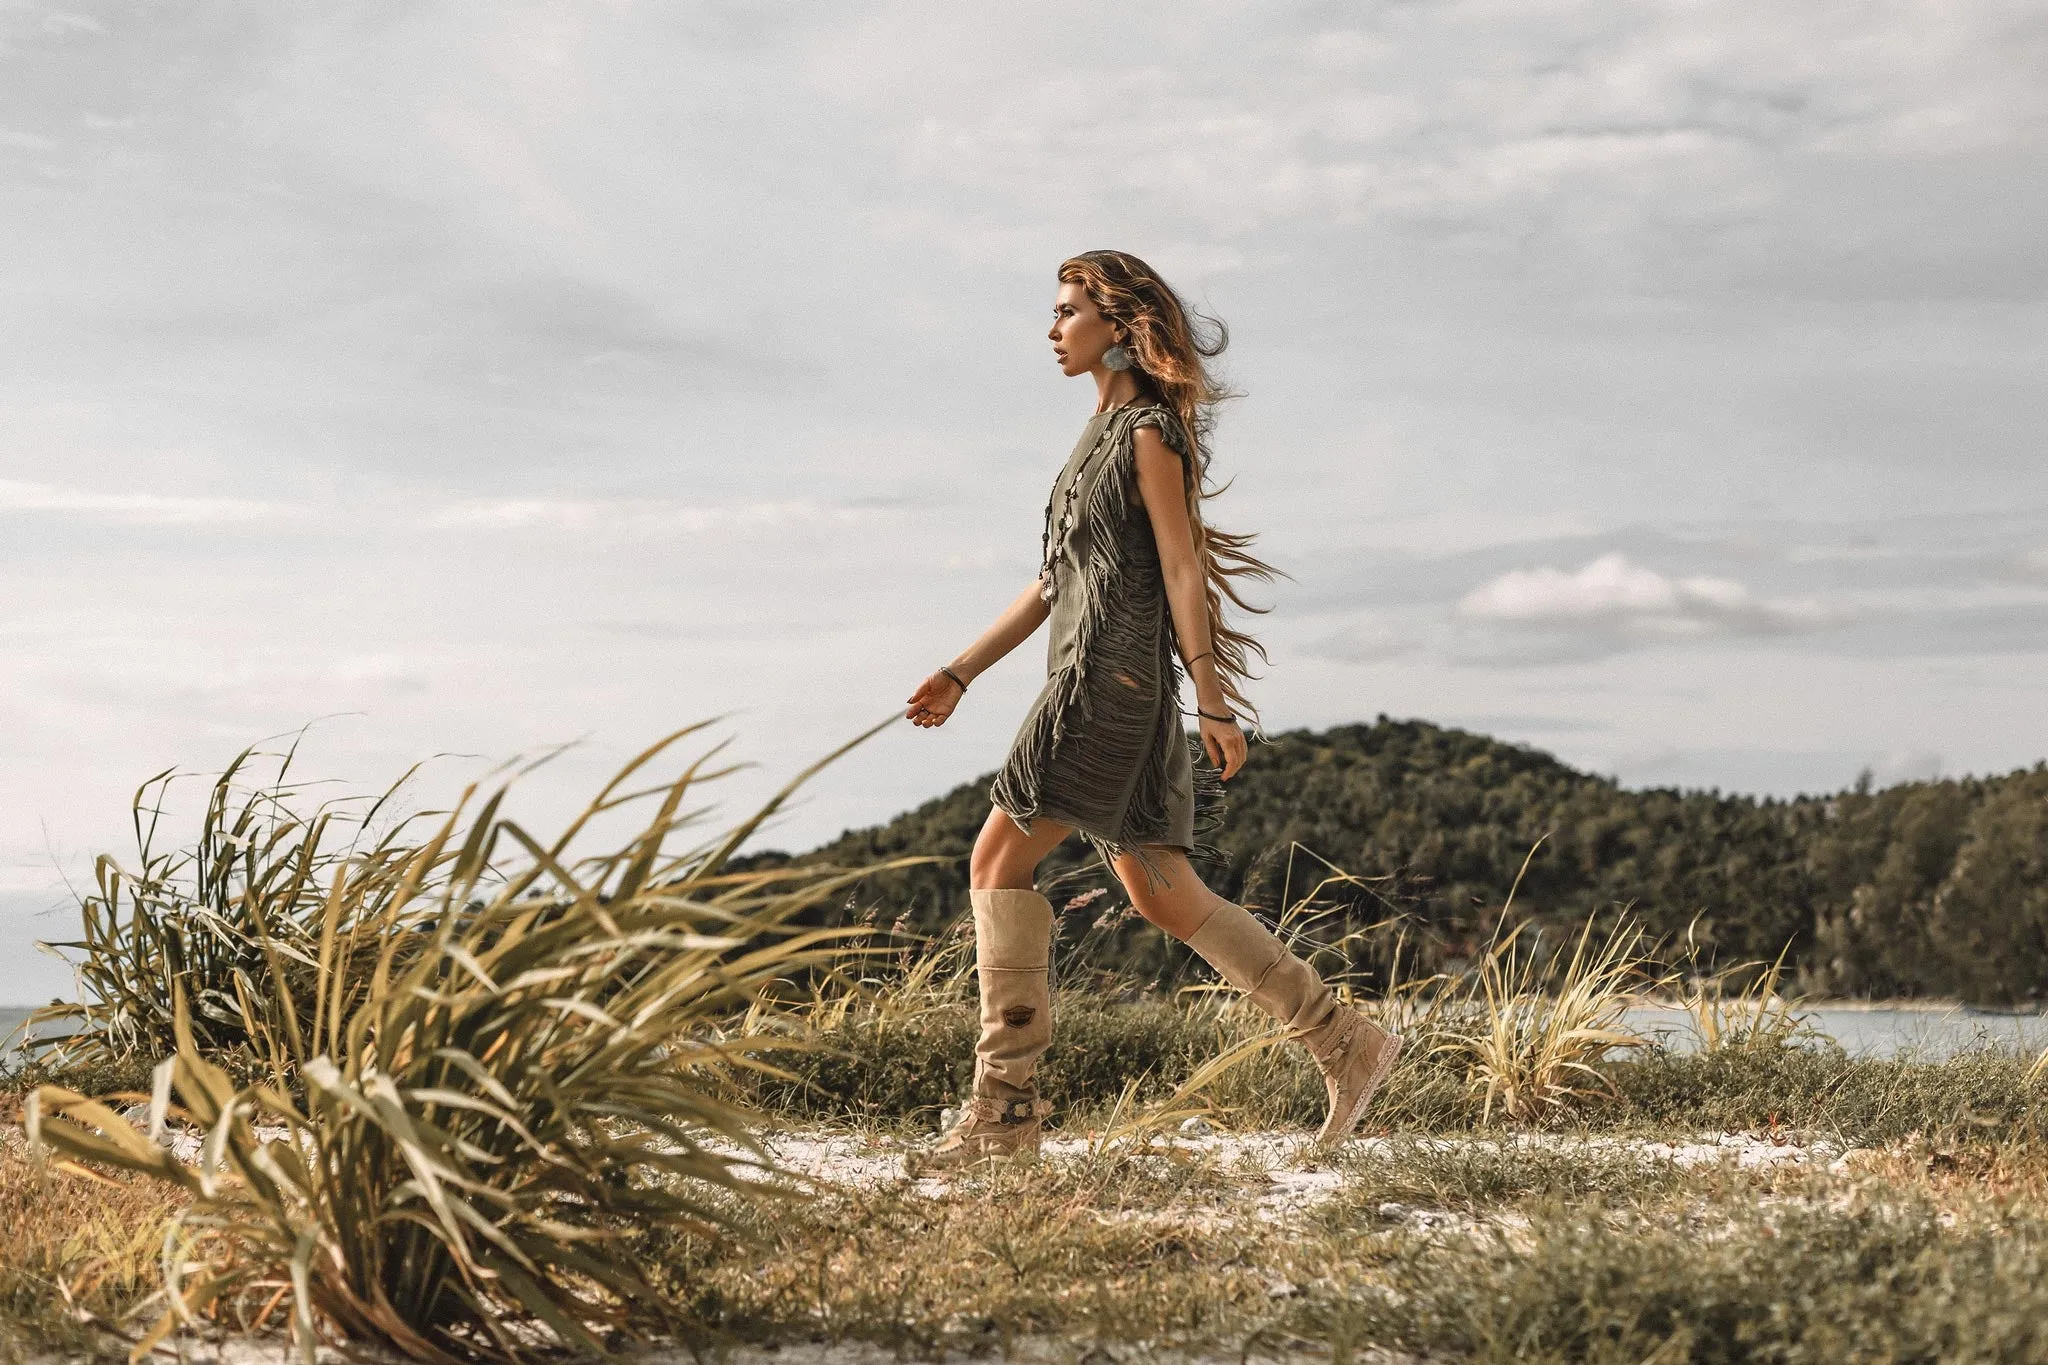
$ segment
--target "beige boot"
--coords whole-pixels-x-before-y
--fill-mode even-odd
[[[1033,1071],[1051,1039],[1050,951],[1053,917],[1050,903],[1035,891],[1002,889],[972,891],[981,1018],[972,1094],[953,1127],[937,1145],[913,1164],[920,1170],[962,1165],[986,1157],[1037,1153],[1050,1103],[1039,1099]]]
[[[1400,1054],[1402,1039],[1384,1030],[1360,1011],[1342,1006],[1311,966],[1291,952],[1246,909],[1219,898],[1215,911],[1186,942],[1228,982],[1241,991],[1307,1047],[1326,1083],[1328,1114],[1316,1138],[1319,1144],[1334,1145],[1350,1137],[1373,1093]]]

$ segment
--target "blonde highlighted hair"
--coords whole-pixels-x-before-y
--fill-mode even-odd
[[[1266,651],[1255,637],[1230,625],[1225,618],[1225,599],[1241,610],[1258,615],[1268,609],[1248,603],[1240,593],[1240,579],[1272,580],[1279,572],[1250,551],[1256,535],[1226,532],[1208,524],[1201,503],[1224,490],[1209,480],[1210,440],[1216,404],[1238,395],[1221,384],[1206,363],[1226,350],[1229,330],[1220,319],[1193,310],[1148,264],[1126,252],[1104,250],[1082,253],[1061,263],[1058,281],[1080,285],[1098,312],[1128,332],[1122,343],[1162,403],[1175,414],[1189,444],[1188,511],[1195,547],[1204,569],[1209,631],[1220,683],[1233,708],[1256,723],[1259,714],[1246,695],[1252,657],[1268,663]]]

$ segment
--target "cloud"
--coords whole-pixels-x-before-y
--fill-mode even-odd
[[[742,505],[697,505],[654,499],[525,498],[462,501],[441,509],[426,520],[430,529],[500,531],[542,530],[581,531],[604,529],[644,533],[653,532],[776,531],[856,522],[879,514],[874,508],[829,506],[807,502],[758,503]]]
[[[1453,713],[1440,717],[1442,723],[1475,732],[1512,738],[1524,734],[1591,734],[1605,732],[1611,728],[1609,721],[1573,716],[1524,713]]]
[[[1572,572],[1546,567],[1511,570],[1470,590],[1457,604],[1456,613],[1462,619],[1478,623],[1570,631],[1626,631],[1654,637],[1681,638],[1721,634],[1776,634],[1813,628],[1827,621],[1824,612],[1814,603],[1761,601],[1736,579],[1705,575],[1671,577],[1636,563],[1618,551],[1601,555]]]
[[[106,24],[91,16],[74,12],[54,11],[43,15],[43,27],[46,32],[54,34],[79,33],[102,35],[108,32]]]
[[[1376,663],[1413,653],[1421,643],[1414,633],[1379,621],[1362,621],[1348,626],[1305,645],[1304,654],[1343,663]]]
[[[1929,782],[1939,780],[1943,774],[1943,756],[1937,752],[1918,750],[1888,752],[1873,759],[1869,766],[1874,785],[1884,787],[1914,782]]]
[[[326,671],[323,680],[341,689],[353,692],[382,692],[396,695],[427,691],[431,683],[430,670],[417,661],[392,653],[349,656],[335,661]]]
[[[299,509],[285,505],[248,499],[160,495],[143,493],[111,494],[22,481],[0,480],[0,517],[10,513],[72,516],[134,524],[182,525],[212,523],[256,522],[297,515]]]
[[[1170,11],[1174,37],[1131,59],[1087,16],[934,16],[923,6],[877,4],[862,23],[817,48],[812,80],[895,130],[891,142],[908,177],[1004,196],[1030,216],[1048,184],[1064,184],[1058,214],[1098,201],[1163,203],[1227,236],[1302,216],[1397,218],[1439,226],[1505,212],[1595,235],[1687,216],[1723,224],[1777,197],[1770,183],[1798,155],[1938,155],[1999,145],[2033,126],[2045,103],[2027,56],[2032,37],[2019,6],[1925,1],[1889,7],[1884,23],[1831,7],[1644,6],[1619,19],[1588,7],[1547,7],[1539,14],[1488,4],[1426,6],[1344,21],[1277,7],[1253,24],[1234,11]],[[1005,48],[1038,49],[1043,61],[991,62]]]

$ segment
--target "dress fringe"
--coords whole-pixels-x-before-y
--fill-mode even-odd
[[[1217,774],[1184,726],[1178,703],[1182,674],[1148,517],[1137,490],[1133,432],[1152,425],[1188,465],[1187,478],[1195,478],[1187,435],[1174,415],[1160,407],[1116,413],[1088,455],[1091,462],[1106,446],[1106,461],[1075,510],[1093,534],[1080,564],[1053,545],[1047,564],[1059,570],[1050,591],[1079,593],[1071,663],[1053,672],[991,787],[992,800],[1024,828],[1041,816],[1073,826],[1107,859],[1134,853],[1151,871],[1146,849],[1182,845],[1174,824],[1176,744],[1188,746],[1195,828],[1192,856],[1216,856],[1208,840],[1223,821],[1222,788]],[[1061,531],[1048,505],[1048,542]],[[1085,466],[1072,474],[1077,482],[1089,474]]]

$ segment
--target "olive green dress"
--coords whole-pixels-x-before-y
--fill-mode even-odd
[[[1055,482],[1047,510],[1040,592],[1049,604],[1048,676],[991,787],[991,800],[1025,830],[1038,817],[1073,826],[1107,857],[1163,846],[1198,852],[1198,828],[1206,834],[1221,818],[1221,791],[1215,773],[1185,729],[1179,703],[1181,668],[1150,519],[1137,486],[1133,432],[1150,425],[1183,460],[1186,478],[1194,479],[1193,452],[1178,417],[1162,406],[1128,405],[1093,416]]]

